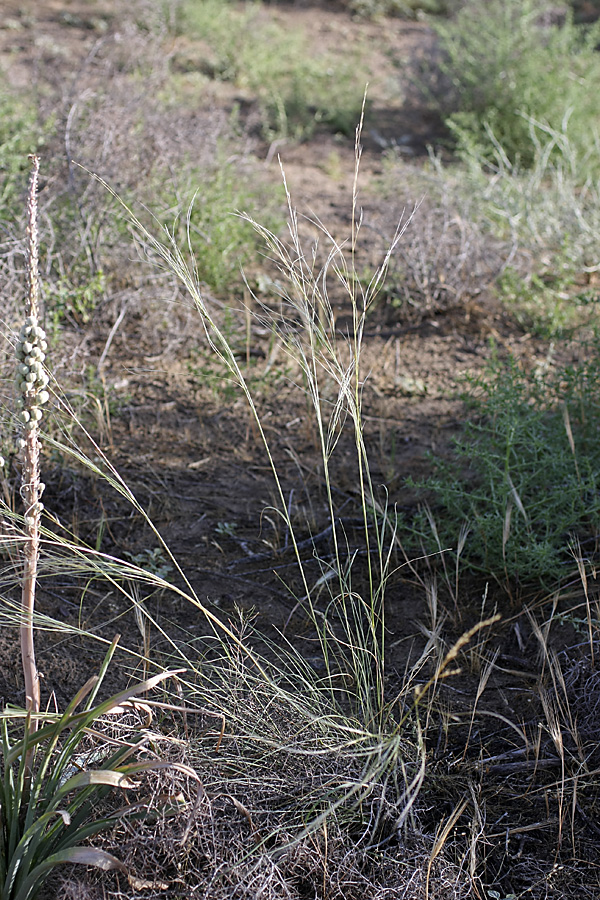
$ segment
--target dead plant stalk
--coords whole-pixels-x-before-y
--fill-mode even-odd
[[[35,656],[33,623],[40,539],[40,522],[41,510],[38,499],[41,494],[40,475],[40,451],[39,428],[36,419],[31,417],[31,410],[35,396],[35,381],[23,396],[23,402],[24,436],[21,494],[25,510],[24,568],[22,586],[22,622],[20,630],[22,661],[25,682],[26,708],[31,714],[31,731],[37,730],[37,715],[40,709],[40,688]],[[28,219],[27,231],[28,243],[28,295],[26,305],[26,316],[37,323],[39,306],[37,205],[37,194],[39,167],[39,157],[31,156],[32,168],[29,184],[27,207]],[[28,429],[29,421],[34,424]]]

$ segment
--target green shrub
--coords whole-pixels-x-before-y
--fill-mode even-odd
[[[80,326],[87,324],[90,320],[97,305],[105,294],[106,286],[104,274],[101,270],[93,275],[81,267],[81,271],[73,271],[67,276],[59,277],[45,284],[45,294],[47,315],[55,329],[62,322],[67,322]]]
[[[195,257],[198,279],[219,295],[237,289],[242,285],[242,269],[257,257],[259,242],[253,227],[237,213],[261,210],[261,214],[271,227],[277,230],[283,225],[283,217],[279,209],[282,192],[280,188],[269,184],[257,177],[251,167],[244,169],[220,157],[207,169],[198,172],[191,165],[187,172],[184,184],[161,185],[157,192],[165,209],[162,220],[169,231],[173,231],[173,212],[177,217],[173,233],[181,247],[188,243]]]
[[[356,58],[350,62],[328,56],[315,56],[306,35],[299,31],[289,32],[263,15],[261,4],[250,4],[242,11],[219,0],[190,0],[183,9],[183,27],[206,42],[209,54],[201,62],[203,70],[214,79],[231,82],[255,95],[260,108],[263,133],[269,139],[288,137],[301,138],[308,136],[319,123],[337,132],[352,133],[359,120],[366,78],[361,78]]]
[[[489,377],[472,380],[466,398],[472,410],[462,435],[456,442],[452,460],[435,462],[436,475],[419,485],[429,493],[440,541],[444,547],[454,546],[461,524],[467,520],[470,531],[461,557],[475,569],[503,580],[527,582],[538,580],[547,586],[566,574],[569,561],[569,543],[576,537],[585,549],[600,530],[600,443],[598,439],[598,419],[600,412],[600,365],[597,354],[590,362],[577,366],[526,375],[512,358],[506,365],[495,363]],[[422,535],[427,534],[425,516],[421,516],[416,526]]]
[[[443,54],[441,68],[448,90],[441,101],[443,114],[461,152],[477,150],[492,158],[499,144],[509,161],[529,165],[534,161],[537,139],[546,127],[555,132],[566,132],[578,157],[586,159],[589,170],[599,171],[596,144],[600,120],[595,87],[600,77],[600,57],[596,51],[600,35],[600,24],[588,27],[574,24],[572,13],[568,11],[563,25],[555,24],[545,0],[491,0],[484,4],[477,0],[468,0],[453,20],[435,24]],[[590,146],[595,151],[590,158]]]
[[[522,329],[548,340],[560,338],[571,338],[588,325],[597,325],[600,306],[600,297],[597,287],[579,284],[557,267],[556,273],[549,272],[543,275],[534,273],[524,277],[509,266],[498,280],[499,294],[506,308],[514,317]]]

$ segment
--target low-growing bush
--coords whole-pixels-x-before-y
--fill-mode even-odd
[[[600,75],[600,58],[596,50],[600,35],[600,25],[586,26],[574,24],[572,11],[567,10],[559,18],[544,0],[492,0],[484,4],[469,0],[452,20],[435,24],[443,55],[430,71],[439,66],[443,76],[437,87],[439,105],[461,153],[477,150],[492,159],[499,145],[510,162],[528,166],[535,160],[536,138],[545,129],[567,133],[578,158],[579,169],[591,172],[599,169],[597,146],[599,119],[594,87]]]
[[[196,259],[196,268],[199,279],[217,294],[238,290],[242,284],[242,268],[255,259],[260,247],[255,230],[238,214],[240,210],[260,211],[269,227],[277,230],[282,227],[283,219],[276,202],[282,198],[282,193],[277,186],[270,185],[263,179],[257,178],[256,167],[238,165],[219,156],[200,171],[196,171],[191,164],[184,183],[163,184],[159,193],[166,209],[161,217],[166,227],[173,230],[182,245],[188,241]],[[175,212],[176,224],[172,226]]]
[[[42,146],[50,128],[39,127],[35,110],[31,102],[16,91],[4,86],[0,89],[0,207],[2,211],[0,226],[0,293],[3,298],[2,319],[9,322],[17,314],[24,296],[24,288],[22,276],[23,255],[21,251],[24,228],[20,227],[23,220],[23,179],[28,167],[27,155]]]
[[[23,175],[27,170],[27,154],[40,148],[44,139],[44,129],[39,127],[35,110],[28,98],[22,96],[17,92],[1,88],[0,93],[0,201],[3,211],[3,220],[18,213],[22,202],[21,192]]]
[[[470,531],[460,557],[478,571],[509,582],[554,584],[568,573],[573,560],[568,547],[579,541],[586,555],[593,556],[600,527],[600,452],[597,423],[600,410],[600,366],[597,355],[580,366],[523,372],[512,358],[506,365],[496,362],[486,377],[471,380],[465,399],[471,411],[462,434],[455,442],[453,457],[447,460],[434,459],[435,475],[418,485],[429,497],[438,535],[434,541],[431,536],[431,514],[421,514],[415,526],[430,549],[453,546],[462,523],[467,523]]]
[[[423,316],[466,304],[469,299],[496,291],[522,326],[551,339],[597,319],[594,280],[600,253],[600,197],[595,180],[580,184],[576,152],[567,134],[544,129],[544,136],[537,138],[533,162],[529,168],[510,163],[501,145],[495,146],[493,157],[474,150],[464,154],[462,163],[448,166],[432,153],[427,164],[415,166],[389,153],[379,188],[384,201],[367,217],[370,226],[387,238],[393,229],[394,214],[411,210],[417,201],[418,205],[404,239],[391,260],[385,293],[388,303],[402,315]]]
[[[499,235],[476,193],[467,189],[468,171],[456,167],[448,171],[432,156],[429,166],[410,167],[390,156],[379,189],[385,201],[368,213],[367,223],[379,234],[384,244],[391,241],[398,215],[410,216],[410,223],[390,260],[382,296],[396,317],[416,320],[462,306],[489,290],[495,283],[514,252],[514,236]]]

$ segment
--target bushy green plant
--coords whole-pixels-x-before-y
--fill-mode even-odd
[[[569,338],[589,322],[597,322],[600,305],[600,296],[596,287],[579,285],[566,273],[548,273],[544,275],[533,273],[525,277],[509,267],[504,272],[498,282],[499,294],[505,306],[522,328],[545,339]]]
[[[256,95],[261,111],[264,135],[268,138],[306,138],[320,122],[332,130],[348,134],[352,132],[360,115],[365,79],[359,76],[360,64],[329,56],[315,56],[306,35],[299,30],[292,33],[261,15],[261,4],[249,4],[244,11],[219,0],[197,0],[186,4],[182,14],[186,29],[206,41],[209,51],[201,66],[212,78],[232,82]]]
[[[538,129],[548,127],[556,132],[566,131],[579,157],[585,157],[590,171],[598,171],[597,137],[600,122],[594,88],[600,75],[600,58],[596,51],[600,35],[600,25],[587,27],[575,24],[571,11],[565,13],[565,21],[559,25],[552,20],[552,12],[544,0],[491,0],[483,5],[477,0],[468,0],[453,20],[435,24],[443,53],[442,72],[450,89],[441,99],[441,109],[461,151],[479,150],[492,157],[498,144],[510,161],[528,165],[533,162]]]
[[[104,273],[100,271],[92,274],[80,267],[80,271],[48,281],[45,287],[47,314],[55,328],[62,322],[66,321],[80,326],[88,323],[96,307],[104,295],[106,286]]]
[[[174,232],[180,243],[188,243],[197,261],[197,273],[200,280],[216,293],[230,292],[242,283],[241,269],[258,253],[258,241],[254,229],[238,214],[240,210],[261,209],[270,226],[277,230],[283,223],[283,218],[277,209],[277,202],[281,197],[280,191],[256,177],[252,171],[245,171],[219,157],[208,171],[198,172],[191,168],[187,182],[199,185],[194,192],[179,184],[174,197],[163,187],[161,192],[167,212],[162,217],[166,226],[172,229],[172,208],[181,211],[181,194],[187,195],[191,202],[186,215],[178,215]]]
[[[419,485],[429,496],[440,542],[445,548],[454,546],[461,524],[467,522],[470,530],[461,557],[476,570],[501,580],[552,584],[568,572],[570,542],[577,538],[585,549],[600,531],[600,449],[597,438],[597,423],[600,410],[600,365],[597,356],[581,366],[525,374],[512,359],[506,365],[496,362],[487,377],[472,380],[465,398],[471,411],[462,436],[455,441],[453,459],[435,462],[436,474]],[[421,516],[418,526],[434,548],[426,516]]]

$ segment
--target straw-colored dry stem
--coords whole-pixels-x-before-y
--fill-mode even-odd
[[[22,606],[23,620],[21,628],[21,648],[25,685],[26,707],[33,715],[31,726],[34,731],[38,725],[36,715],[40,708],[40,689],[35,657],[33,622],[39,549],[40,512],[36,504],[41,493],[39,464],[40,446],[37,425],[31,430],[25,432],[21,494],[25,510],[26,538],[24,549],[24,568],[22,590]],[[37,227],[37,191],[39,167],[39,157],[31,156],[32,170],[30,178],[28,197],[28,286],[27,315],[37,318],[38,313],[38,250]]]
[[[26,708],[35,714],[40,710],[40,694],[39,679],[35,659],[33,622],[39,549],[39,537],[40,515],[34,511],[40,483],[39,460],[40,445],[36,429],[27,435],[23,466],[21,494],[28,523],[26,527],[26,539],[24,549],[24,567],[22,589],[22,604],[23,620],[21,628],[21,650],[26,692]],[[32,721],[32,728],[36,727],[35,717]]]

